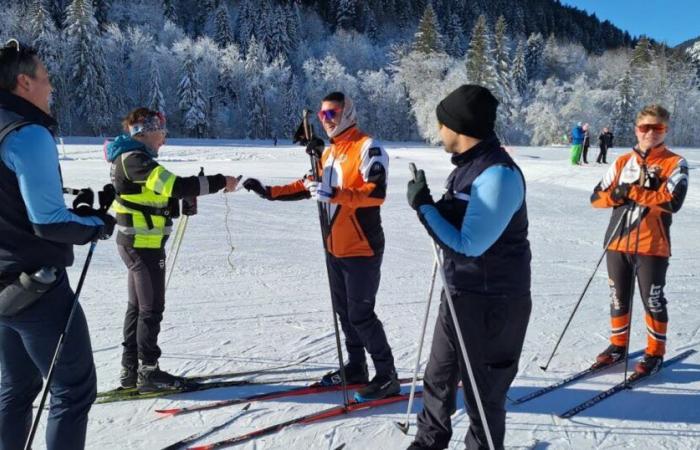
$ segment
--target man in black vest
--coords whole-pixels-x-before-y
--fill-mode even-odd
[[[530,253],[524,179],[520,170],[496,138],[494,130],[498,102],[485,87],[464,84],[445,98],[437,107],[437,117],[444,146],[456,167],[447,179],[447,191],[437,203],[432,200],[423,170],[418,171],[415,180],[408,183],[408,202],[417,212],[420,220],[442,251],[447,284],[451,295],[495,448],[502,449],[505,430],[505,400],[508,389],[516,374],[531,308],[530,285]],[[447,448],[452,434],[450,417],[456,410],[457,387],[460,380],[464,387],[470,426],[465,440],[467,449],[486,449],[488,442],[449,311],[443,291],[428,364],[424,377],[424,409],[418,416],[418,431],[410,450]]]
[[[32,402],[42,388],[42,377],[47,375],[59,337],[63,331],[74,300],[65,269],[73,263],[73,245],[88,243],[97,237],[105,239],[113,232],[115,222],[112,217],[92,208],[93,191],[83,189],[74,202],[76,214],[65,206],[54,134],[57,124],[50,114],[49,101],[52,88],[47,71],[33,49],[13,40],[0,49],[0,347],[0,450],[23,449],[32,419]],[[50,390],[51,400],[46,433],[46,448],[53,450],[84,449],[88,412],[95,397],[96,379],[88,328],[82,309],[78,305],[56,366]]]

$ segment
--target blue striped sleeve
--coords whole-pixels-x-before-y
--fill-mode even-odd
[[[2,160],[16,175],[23,200],[36,234],[46,239],[69,243],[81,243],[89,241],[96,232],[96,228],[105,224],[97,217],[80,217],[67,210],[63,197],[57,149],[53,137],[47,129],[38,125],[28,125],[9,135],[5,140],[2,147]]]
[[[481,255],[496,242],[504,231],[513,216],[524,202],[524,184],[522,178],[516,169],[503,166],[492,166],[487,169],[476,178],[472,185],[469,202],[460,231],[445,219],[434,205],[422,205],[420,210],[426,224],[441,242],[452,250],[470,257],[476,257]]]

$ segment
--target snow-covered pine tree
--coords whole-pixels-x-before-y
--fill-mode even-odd
[[[613,120],[613,132],[616,137],[616,142],[619,144],[629,145],[634,143],[634,135],[632,131],[634,120],[634,91],[631,70],[627,70],[619,81],[617,87],[617,96],[614,107]]]
[[[442,37],[439,32],[439,27],[436,15],[431,3],[428,3],[426,7],[419,23],[417,32],[415,33],[413,46],[416,51],[427,54],[443,52],[443,48]]]
[[[514,56],[512,65],[511,74],[515,88],[520,97],[526,98],[528,87],[528,78],[525,60],[525,48],[526,44],[523,40],[519,40]]]
[[[112,0],[92,0],[93,10],[94,10],[95,18],[100,29],[104,31],[106,29],[108,12],[110,11]]]
[[[650,42],[646,36],[642,36],[639,40],[634,48],[630,61],[630,65],[633,69],[637,69],[647,65],[651,63],[652,59],[652,51]]]
[[[151,90],[149,106],[150,109],[161,112],[161,113],[165,113],[165,101],[161,89],[161,85],[160,72],[157,64],[154,59],[151,63]]]
[[[301,40],[301,20],[298,5],[295,1],[284,8],[284,12],[288,44],[289,48],[285,55],[289,61],[291,60],[292,54],[298,47]]]
[[[491,37],[488,30],[485,16],[481,15],[477,20],[473,29],[469,46],[466,57],[466,71],[469,82],[487,87],[493,91],[496,85],[496,80],[495,63],[491,46]]]
[[[336,24],[337,28],[348,30],[356,29],[357,13],[357,7],[356,0],[334,0],[337,2],[336,9]]]
[[[446,38],[447,42],[446,48],[446,52],[453,57],[460,58],[464,56],[467,46],[466,38],[464,32],[464,27],[461,20],[457,14],[453,13],[450,18],[447,28]]]
[[[109,106],[109,86],[102,49],[99,40],[99,32],[90,0],[73,0],[66,11],[65,30],[68,43],[67,58],[67,66],[70,71],[68,82],[72,89],[76,115],[87,125],[92,133],[96,135],[101,135],[112,121]],[[86,131],[82,129],[74,131]]]
[[[224,48],[234,42],[233,34],[231,27],[229,12],[225,2],[221,2],[216,10],[215,20],[216,34],[214,40],[220,48]]]
[[[262,139],[268,137],[268,120],[266,108],[264,91],[260,77],[256,77],[249,80],[248,105],[247,109],[248,113],[248,117],[247,138],[252,139]]]
[[[60,75],[60,42],[55,25],[52,18],[46,9],[43,0],[34,0],[29,11],[29,30],[31,37],[31,44],[38,52],[42,60],[53,79]]]
[[[528,37],[525,52],[525,62],[528,79],[533,80],[537,80],[541,78],[541,61],[545,43],[541,33],[533,33]]]
[[[178,19],[174,3],[175,0],[163,0],[162,2],[163,6],[164,16],[166,20],[168,20],[174,24],[176,24]]]
[[[255,0],[241,0],[236,23],[237,35],[237,39],[242,49],[245,49],[248,45],[250,38],[254,33],[256,17],[256,5]]]
[[[184,131],[190,136],[203,137],[208,126],[206,115],[206,104],[200,88],[197,73],[193,56],[188,52],[185,57],[183,75],[178,88],[179,108],[182,114],[182,126]]]

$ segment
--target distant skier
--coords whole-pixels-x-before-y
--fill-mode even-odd
[[[599,363],[612,363],[623,358],[628,341],[630,323],[629,310],[633,292],[629,290],[636,275],[646,313],[647,345],[644,357],[635,367],[636,372],[644,375],[660,370],[666,348],[668,316],[664,291],[666,273],[671,253],[670,242],[670,228],[673,214],[681,209],[688,187],[688,167],[685,159],[669,150],[664,143],[670,119],[670,113],[660,105],[650,105],[643,108],[636,117],[635,133],[638,143],[632,151],[620,156],[595,188],[591,200],[592,206],[600,208],[614,208],[606,235],[606,242],[613,236],[607,250],[607,264],[611,296],[611,345],[596,358]],[[633,273],[636,262],[637,274]]]
[[[436,112],[443,144],[455,167],[447,180],[447,191],[437,203],[433,201],[423,171],[419,171],[415,181],[409,182],[407,195],[409,204],[417,211],[420,221],[443,251],[447,281],[476,381],[495,449],[502,449],[505,431],[505,396],[516,374],[531,309],[530,279],[530,251],[524,177],[518,167],[498,141],[494,132],[498,102],[488,89],[474,85],[463,85],[440,102]],[[454,329],[452,318],[443,293],[434,333],[430,356],[424,377],[423,411],[418,415],[418,432],[409,450],[443,449],[448,447],[452,435],[451,416],[455,411],[458,383],[462,381],[470,424],[465,440],[467,449],[488,449],[486,436]]]
[[[326,264],[330,280],[331,296],[345,335],[349,361],[345,367],[347,383],[368,383],[368,377],[365,350],[372,356],[376,374],[367,386],[357,391],[357,396],[365,400],[380,398],[399,393],[400,387],[397,378],[392,351],[389,345],[381,322],[374,312],[384,248],[384,234],[381,224],[380,207],[385,201],[389,158],[383,147],[358,129],[355,106],[349,97],[339,92],[334,92],[323,98],[318,116],[332,144],[324,150],[324,141],[314,137],[307,147],[307,152],[314,152],[320,159],[322,167],[321,181],[304,178],[283,186],[264,186],[258,179],[250,178],[243,183],[245,188],[268,200],[298,200],[311,198],[324,204],[331,228],[326,243]],[[324,376],[321,382],[327,385],[341,383],[338,369]]]
[[[600,163],[607,164],[607,152],[613,145],[613,133],[606,127],[604,127],[598,138],[599,142],[599,153],[597,158],[597,162]]]
[[[582,126],[582,122],[578,122],[576,126],[572,129],[571,138],[572,147],[571,148],[571,165],[579,165],[581,157],[582,150],[582,146],[584,139],[584,132]]]
[[[166,142],[166,120],[161,113],[145,108],[137,108],[130,112],[123,121],[124,133],[106,146],[106,156],[111,165],[110,175],[117,194],[113,207],[117,220],[117,244],[119,253],[128,270],[128,284],[129,298],[124,323],[124,337],[120,383],[123,388],[137,387],[140,392],[177,386],[182,380],[160,369],[158,363],[161,351],[157,343],[165,302],[165,245],[171,230],[173,212],[179,208],[178,199],[209,194],[222,190],[229,192],[234,190],[238,181],[236,177],[222,175],[179,177],[167,170],[156,161],[160,147]]]
[[[589,125],[590,124],[586,123],[582,126],[582,128],[584,132],[584,137],[582,147],[582,156],[583,164],[588,164],[587,158],[590,145]]]

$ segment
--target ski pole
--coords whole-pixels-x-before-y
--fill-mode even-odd
[[[419,338],[418,349],[409,398],[405,422],[395,422],[395,425],[405,434],[407,434],[410,426],[410,414],[412,409],[420,364],[422,351],[427,324],[434,288],[438,265],[437,259],[433,263],[432,273],[428,296],[425,310],[421,333]]]
[[[185,215],[183,218],[178,221],[178,227],[177,225],[175,236],[172,243],[169,254],[172,255],[171,263],[167,265],[169,265],[165,286],[166,292],[173,272],[184,234],[188,223],[189,215]]]
[[[97,243],[97,238],[95,238],[90,245],[73,300],[70,312],[65,326],[58,340],[57,345],[48,372],[46,381],[36,416],[33,423],[27,440],[24,449],[30,450],[35,435],[37,430],[40,419],[48,394],[57,362],[60,356],[78,304],[78,301],[86,275],[89,266]]]
[[[486,436],[489,450],[496,450],[492,440],[491,434],[479,392],[461,330],[448,285],[445,272],[438,245],[435,241],[431,239],[433,247],[435,261],[437,262],[443,285],[443,290],[452,318],[453,324],[467,372],[471,388],[476,401],[480,418],[484,427],[484,432]],[[416,165],[410,162],[409,167],[415,181],[416,178]]]
[[[340,333],[338,323],[337,312],[331,293],[331,301],[336,347],[339,363],[339,370],[341,377],[342,388],[344,404],[345,406],[349,405],[349,399],[347,389],[347,382],[340,339]],[[317,202],[319,218],[322,234],[323,247],[328,258],[327,239],[330,232],[328,218],[321,203]],[[303,109],[303,115],[302,122],[305,138],[308,143],[313,137],[313,131],[308,121],[308,117],[309,113],[308,109]],[[310,158],[312,174],[315,181],[320,182],[318,168],[319,160],[312,151]],[[330,274],[327,267],[327,274],[329,281],[329,290],[330,288]]]
[[[631,332],[635,282],[638,277],[639,258],[638,251],[640,239],[641,224],[643,217],[643,208],[639,206],[638,222],[636,227],[637,231],[636,241],[633,255],[633,272],[630,283],[628,322],[626,334],[626,341],[624,363],[624,377],[623,381],[627,386],[628,378],[627,380],[629,353],[629,347]],[[631,236],[631,229],[632,213],[637,207],[635,203],[632,203],[632,207],[629,209],[630,215],[628,222],[627,251],[629,249],[629,244]],[[642,166],[640,181],[640,186],[644,186],[646,175],[646,166]]]
[[[542,370],[546,372],[558,348],[584,297],[602,261],[607,253],[607,249],[615,235],[619,226],[621,225],[627,214],[622,214],[616,225],[610,234],[610,236],[605,243],[603,252],[597,262],[592,273],[586,283],[583,290],[579,296],[577,301],[566,323],[564,328],[559,337],[545,365],[539,367]]]

